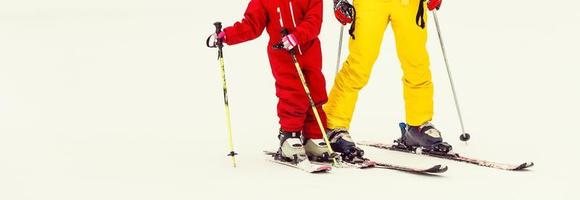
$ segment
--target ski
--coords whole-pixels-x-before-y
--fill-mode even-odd
[[[367,142],[358,142],[359,145],[368,146],[386,150],[402,152],[428,156],[433,157],[450,160],[472,164],[480,166],[498,169],[504,170],[515,171],[523,170],[534,166],[534,162],[526,162],[519,164],[514,165],[494,162],[473,158],[462,156],[456,153],[450,153],[442,154],[444,153],[427,152],[423,152],[419,149],[414,150],[412,149],[402,147],[396,144],[390,144]]]
[[[442,165],[435,165],[431,167],[427,168],[420,168],[408,167],[384,163],[376,163],[376,167],[379,168],[389,169],[407,172],[413,173],[430,174],[434,174],[443,173],[447,171],[449,167]]]
[[[449,167],[441,165],[436,165],[426,168],[411,167],[398,165],[387,163],[378,162],[367,158],[363,158],[354,162],[347,162],[343,160],[340,161],[340,166],[334,166],[340,168],[349,168],[368,169],[377,168],[394,170],[411,173],[426,174],[434,174],[446,172]],[[313,161],[313,163],[322,164],[328,164],[327,162]]]
[[[366,169],[373,168],[377,166],[376,162],[367,159],[357,162],[348,162],[340,160],[338,166],[334,166],[334,167],[341,168],[351,168]],[[326,165],[331,164],[333,163],[327,162],[313,160],[310,162],[317,164]]]
[[[447,171],[449,167],[442,165],[436,165],[426,168],[411,167],[391,164],[387,163],[384,163],[373,161],[368,160],[367,163],[372,163],[372,165],[368,164],[358,163],[341,162],[342,167],[341,165],[339,168],[351,168],[368,169],[375,168],[395,170],[405,172],[411,173],[428,174],[434,174],[443,173]]]
[[[297,163],[288,162],[277,159],[278,155],[276,152],[269,151],[265,151],[263,152],[267,155],[272,157],[268,159],[267,160],[272,162],[302,170],[303,171],[310,173],[322,173],[329,172],[332,168],[331,166],[320,164],[316,164],[311,162],[307,159]]]

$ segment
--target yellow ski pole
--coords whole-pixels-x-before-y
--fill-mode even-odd
[[[228,142],[230,151],[227,156],[230,156],[233,164],[234,169],[236,166],[236,162],[235,157],[238,153],[235,153],[234,149],[231,125],[230,112],[228,99],[227,94],[227,87],[225,71],[223,55],[223,42],[218,38],[216,44],[209,44],[211,36],[206,42],[207,46],[211,48],[218,48],[218,61],[220,66],[221,72],[221,76],[223,85],[224,103],[226,120],[228,135]],[[222,27],[221,22],[215,22],[214,25],[216,29],[216,36],[221,32]]]

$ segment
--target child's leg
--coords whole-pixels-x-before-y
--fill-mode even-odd
[[[328,99],[327,97],[326,84],[324,76],[321,70],[322,69],[321,56],[320,50],[314,47],[308,51],[302,60],[300,60],[304,75],[311,93],[311,95],[316,106],[323,128],[325,129],[327,128],[326,121],[326,115],[322,107],[322,105],[326,103]],[[322,139],[322,134],[319,125],[316,119],[313,111],[311,107],[309,106],[304,123],[303,133],[304,137],[311,139]]]
[[[277,112],[281,129],[288,132],[301,131],[303,128],[307,110],[308,110],[309,106],[307,98],[292,60],[287,52],[280,51],[269,54],[272,71],[275,79],[276,95],[278,98]]]
[[[310,87],[312,97],[314,101],[323,127],[326,131],[327,125],[326,114],[322,107],[327,101],[327,95],[325,87],[325,80],[323,75],[321,71],[312,71],[304,70],[305,72],[306,79],[309,84],[309,89]],[[304,137],[311,139],[322,139],[322,134],[320,128],[314,114],[313,109],[309,106],[304,123],[303,133]]]

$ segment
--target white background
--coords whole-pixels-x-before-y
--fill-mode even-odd
[[[336,169],[330,174],[314,175],[266,162],[261,150],[276,149],[277,122],[273,81],[266,54],[267,33],[257,40],[224,49],[235,144],[239,167],[234,169],[225,155],[228,151],[221,85],[215,50],[205,48],[205,39],[214,29],[211,23],[220,20],[227,26],[240,19],[249,0],[187,1],[183,0],[147,1],[128,0],[80,1],[66,0],[44,1],[27,0],[13,1],[3,0],[0,4],[0,199],[294,199],[301,198],[356,199],[369,197],[419,199],[578,199],[577,183],[578,152],[579,74],[579,3],[573,0],[543,1],[531,0],[445,1],[439,15],[467,128],[473,138],[467,146],[458,140],[460,131],[432,19],[428,22],[430,34],[428,45],[436,89],[434,122],[457,152],[476,157],[511,163],[534,161],[537,165],[526,172],[509,172],[417,156],[386,152],[366,148],[368,156],[379,161],[422,166],[440,163],[449,165],[450,170],[441,177],[422,176],[381,169],[368,170]],[[361,93],[351,129],[354,139],[389,142],[399,136],[397,123],[404,118],[399,64],[396,58],[391,28],[386,31],[381,54],[368,85]],[[324,68],[329,90],[333,82],[339,29],[327,0],[325,4],[324,24],[320,36],[323,46]],[[346,37],[343,60],[347,54]]]

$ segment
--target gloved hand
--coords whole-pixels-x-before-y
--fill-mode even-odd
[[[225,32],[223,31],[221,31],[217,36],[217,38],[218,40],[223,42],[225,40],[226,36]]]
[[[427,4],[429,11],[431,11],[435,9],[439,10],[440,7],[442,3],[442,0],[429,0],[429,2]]]
[[[209,36],[206,42],[208,47],[217,47],[219,43],[220,44],[224,43],[226,36],[225,31],[224,33],[223,31],[218,34],[214,33]]]
[[[292,34],[288,34],[282,38],[282,42],[283,48],[287,50],[291,50],[295,47],[297,46],[298,41],[294,35]]]
[[[334,13],[337,20],[343,25],[350,23],[354,20],[354,7],[346,0],[334,0]]]

